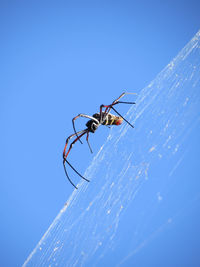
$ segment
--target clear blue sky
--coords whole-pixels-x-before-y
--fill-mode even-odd
[[[158,74],[195,34],[200,29],[200,1],[128,1],[0,1],[0,32],[1,36],[0,49],[1,65],[0,93],[1,151],[0,157],[1,175],[1,249],[0,266],[20,266],[37,243],[66,201],[73,189],[65,177],[62,164],[62,153],[66,137],[72,133],[71,119],[77,114],[82,113],[92,114],[98,110],[100,104],[108,104],[118,96],[124,90],[138,92],[152,80]],[[82,174],[92,158],[86,146],[76,145],[70,159]],[[101,129],[90,139],[95,154],[108,134],[109,129]],[[72,172],[71,174],[76,183],[79,179]],[[127,108],[123,107],[120,112],[125,113]]]

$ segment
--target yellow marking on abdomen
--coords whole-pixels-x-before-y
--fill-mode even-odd
[[[114,119],[116,118],[113,118],[110,123],[111,126],[114,122],[116,120]]]

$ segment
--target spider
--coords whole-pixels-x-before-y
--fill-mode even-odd
[[[118,112],[113,106],[123,103],[124,104],[135,104],[135,102],[128,102],[118,101],[127,94],[136,94],[134,93],[130,93],[124,92],[115,100],[109,105],[101,105],[100,108],[100,112],[95,114],[91,116],[84,114],[80,114],[75,117],[72,119],[72,123],[74,131],[74,134],[70,135],[66,140],[66,142],[63,153],[63,164],[65,173],[70,183],[77,189],[79,189],[77,187],[72,181],[69,177],[66,168],[65,163],[66,163],[83,179],[88,182],[90,181],[84,177],[71,165],[67,159],[68,156],[74,144],[79,140],[81,144],[82,143],[81,138],[82,137],[86,134],[86,140],[90,150],[92,154],[93,153],[88,139],[89,139],[89,133],[95,133],[95,132],[101,124],[102,125],[108,126],[108,127],[112,125],[121,125],[123,121],[123,120],[127,123],[133,128],[135,127],[130,123],[123,117]],[[87,128],[81,131],[77,132],[75,128],[75,120],[79,118],[81,117],[89,119],[86,124]],[[69,149],[66,151],[69,140],[74,137],[75,137],[74,141],[70,143]],[[111,108],[118,116],[111,114],[110,112]],[[102,110],[105,109],[104,111]]]

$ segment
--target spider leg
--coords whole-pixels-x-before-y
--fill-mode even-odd
[[[121,115],[115,108],[111,107],[122,119],[123,117],[123,120],[127,122],[133,129],[135,127]]]
[[[88,138],[89,138],[89,131],[87,131],[87,135],[86,139],[90,150],[91,152],[92,154],[93,152],[90,145]]]
[[[80,117],[82,117],[90,119],[94,121],[98,124],[99,123],[98,120],[91,116],[84,114],[80,114],[78,115],[72,119],[72,123],[74,131],[77,137],[78,137],[78,135],[75,128],[75,120],[79,118]],[[80,142],[82,145],[82,141],[79,139],[78,139]]]
[[[120,98],[121,99],[123,97],[127,94],[131,94],[138,95],[135,93],[123,92],[117,99],[113,101],[113,105],[115,102],[118,102]]]
[[[90,180],[89,180],[84,177],[71,165],[68,160],[65,159],[65,160],[68,164],[80,177],[88,182],[90,182]]]
[[[76,141],[76,139],[78,139],[82,137],[82,136],[84,132],[85,134],[86,130],[81,130],[83,131],[80,131],[76,133],[69,136],[66,140],[66,142],[63,153],[63,158],[67,158],[68,155],[73,145]],[[67,153],[66,154],[66,150],[69,140],[75,136],[77,135],[77,138],[73,141],[73,144],[71,144],[71,148],[69,149]],[[80,135],[79,137],[78,135],[79,133]]]
[[[100,121],[103,122],[105,118],[110,111],[114,104],[115,105],[120,103],[129,104],[137,104],[134,102],[130,102],[118,101],[127,94],[135,94],[136,96],[136,93],[123,92],[117,99],[112,102],[112,104],[108,105],[101,105],[100,108]],[[105,110],[103,113],[102,109],[105,108]],[[121,117],[126,121],[122,116]]]
[[[63,164],[65,173],[70,183],[77,189],[78,189],[76,185],[72,182],[68,175],[65,164],[65,159],[63,159]]]
[[[67,162],[68,165],[83,179],[89,182],[89,180],[84,177],[71,165],[67,159],[68,156],[73,146],[83,135],[87,133],[87,129],[83,130],[74,134],[73,134],[67,138],[63,153],[63,164],[65,172],[66,175],[70,183],[77,189],[77,188],[74,184],[69,177],[69,176],[66,170],[65,162]],[[67,152],[66,151],[67,146],[70,139],[79,134],[80,134],[70,145],[70,146]]]
[[[126,104],[137,104],[134,102],[128,102],[122,101],[118,101],[113,105],[121,103]]]

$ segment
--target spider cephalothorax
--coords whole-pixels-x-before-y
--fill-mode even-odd
[[[90,120],[86,123],[86,127],[87,127],[89,132],[94,133],[97,129],[99,125],[99,122],[98,124],[92,120]]]
[[[73,183],[69,177],[66,169],[65,162],[69,163],[68,164],[80,177],[89,182],[89,180],[84,177],[71,165],[67,159],[69,153],[74,144],[79,140],[82,144],[81,139],[82,136],[86,134],[86,140],[90,149],[91,153],[92,151],[88,140],[89,136],[89,133],[93,133],[97,130],[100,125],[112,126],[113,125],[121,125],[124,119],[132,128],[134,126],[131,124],[124,118],[119,114],[113,106],[117,104],[123,103],[126,104],[135,104],[135,102],[128,102],[118,101],[126,94],[136,94],[134,93],[122,93],[120,96],[109,105],[101,105],[100,108],[100,112],[96,113],[91,116],[84,114],[80,114],[73,118],[72,121],[74,132],[75,133],[71,135],[67,138],[63,153],[63,163],[65,172],[67,177],[72,185],[77,189],[77,188],[74,183]],[[77,132],[76,131],[74,121],[80,117],[88,118],[89,120],[86,124],[87,128],[81,131]],[[71,144],[67,152],[66,150],[69,140],[74,137],[76,138],[74,140]],[[119,116],[114,115],[110,113],[111,108],[115,113],[117,113]],[[105,108],[104,112],[103,108]]]

